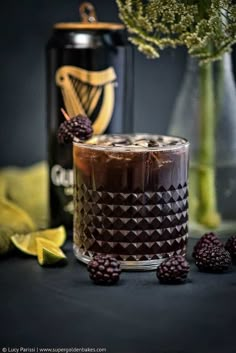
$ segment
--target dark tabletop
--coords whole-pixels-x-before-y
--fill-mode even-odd
[[[123,272],[119,285],[108,287],[93,285],[88,278],[87,267],[75,260],[72,251],[72,244],[68,242],[65,248],[70,263],[65,267],[59,268],[41,268],[34,258],[16,255],[0,260],[0,347],[46,347],[85,348],[91,348],[90,352],[98,348],[106,348],[107,353],[236,353],[236,266],[229,272],[221,275],[200,273],[192,263],[189,282],[183,285],[160,285],[155,276],[155,272]]]

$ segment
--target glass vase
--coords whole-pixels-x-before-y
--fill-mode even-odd
[[[220,235],[228,235],[236,231],[236,105],[236,90],[232,67],[231,56],[227,52],[221,61],[208,63],[200,65],[197,59],[189,57],[182,88],[178,96],[169,129],[170,134],[187,138],[190,142],[190,173],[189,177],[190,235],[199,236],[205,232],[214,231]]]

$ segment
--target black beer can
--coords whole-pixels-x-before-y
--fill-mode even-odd
[[[80,114],[86,115],[93,121],[94,134],[132,132],[133,84],[133,55],[132,46],[128,44],[125,30],[122,24],[97,22],[94,7],[89,3],[83,3],[80,7],[82,22],[72,23],[58,23],[54,25],[53,34],[47,45],[46,51],[47,59],[47,121],[48,143],[49,181],[50,223],[52,227],[64,224],[67,229],[72,229],[73,217],[73,184],[72,145],[59,145],[57,138],[57,131],[59,126],[64,120],[61,110],[62,107],[70,117]]]

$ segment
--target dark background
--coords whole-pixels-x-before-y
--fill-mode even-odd
[[[30,258],[21,261],[17,258],[6,259],[0,264],[1,292],[1,311],[2,327],[0,331],[0,346],[50,346],[106,346],[109,352],[128,353],[146,352],[175,353],[235,353],[235,329],[236,325],[235,308],[235,270],[222,276],[202,274],[193,266],[189,282],[184,286],[167,287],[158,285],[154,273],[125,273],[119,286],[109,288],[95,287],[90,284],[86,270],[76,263],[71,251],[71,245],[67,244],[70,249],[69,256],[70,266],[58,270],[41,268],[34,259]],[[0,166],[12,164],[25,165],[46,158],[45,65],[44,49],[51,32],[52,24],[58,21],[77,21],[78,0],[9,0],[1,2],[0,19],[0,113],[1,118],[0,131]],[[135,51],[135,122],[134,127],[136,131],[166,132],[174,102],[182,81],[186,60],[185,50],[166,50],[158,61],[149,61],[141,54]],[[96,7],[99,19],[106,21],[118,21],[115,0],[92,0]]]
[[[0,83],[1,110],[0,141],[0,166],[13,164],[20,165],[27,165],[46,158],[46,112],[45,101],[46,97],[45,86],[45,45],[51,34],[52,26],[55,22],[66,21],[79,21],[78,6],[82,1],[74,0],[9,0],[1,3],[0,24],[0,72],[1,76]],[[135,80],[134,103],[134,130],[141,132],[152,132],[165,133],[167,128],[177,93],[180,88],[186,61],[186,52],[182,49],[164,51],[159,60],[149,60],[135,49]],[[102,21],[118,21],[118,13],[115,0],[91,0],[96,7],[98,19]]]

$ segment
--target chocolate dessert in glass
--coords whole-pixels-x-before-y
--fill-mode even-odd
[[[123,269],[145,270],[154,269],[166,258],[176,254],[185,255],[188,235],[188,191],[187,187],[188,171],[188,155],[189,145],[188,141],[182,138],[147,134],[137,134],[133,135],[106,135],[96,136],[85,143],[75,139],[73,143],[74,181],[74,251],[76,258],[87,264],[95,254],[107,254],[115,256],[121,263]]]

